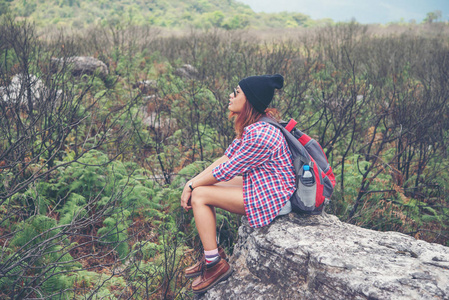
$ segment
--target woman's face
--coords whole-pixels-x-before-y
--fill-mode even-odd
[[[238,87],[228,96],[230,96],[228,108],[231,111],[238,114],[238,113],[242,112],[243,109],[246,102],[246,97],[238,85]]]

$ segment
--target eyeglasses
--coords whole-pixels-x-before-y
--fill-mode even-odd
[[[234,94],[234,98],[238,97],[237,96],[237,92],[236,88],[233,88]]]

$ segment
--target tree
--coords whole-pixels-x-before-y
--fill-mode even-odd
[[[432,12],[428,12],[425,19],[424,18],[423,22],[426,23],[430,24],[439,20],[442,16],[442,12],[440,10],[436,10]]]
[[[102,238],[112,246],[104,253],[92,253],[103,256],[120,251],[121,242],[128,238],[120,224],[125,224],[125,209],[116,206],[127,184],[122,184],[110,190],[108,196],[104,195],[105,185],[93,190],[83,185],[83,191],[92,191],[83,195],[71,184],[79,178],[87,179],[89,174],[98,176],[98,172],[88,173],[89,168],[104,168],[113,162],[117,156],[123,153],[127,140],[132,133],[122,120],[122,116],[134,106],[134,100],[105,109],[108,105],[108,97],[113,91],[96,76],[73,77],[70,71],[69,57],[75,55],[72,42],[61,36],[55,47],[38,40],[34,26],[26,22],[17,22],[10,16],[5,16],[0,23],[0,82],[2,86],[0,90],[0,218],[2,247],[0,251],[0,289],[12,299],[61,295],[72,289],[74,277],[70,277],[71,272],[87,270],[78,262],[83,258],[74,254],[88,245],[94,248],[97,242],[96,229],[109,215],[118,220],[102,233]],[[67,167],[77,165],[80,172],[65,185],[63,178],[68,175]],[[62,58],[63,64],[54,67],[50,61],[53,56]],[[115,182],[112,170],[110,176],[103,180]],[[90,235],[91,241],[76,238]],[[98,149],[109,154],[99,157]],[[92,180],[86,185],[94,187]],[[94,155],[94,159],[86,159]]]

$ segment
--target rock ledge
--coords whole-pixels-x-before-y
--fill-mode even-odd
[[[417,240],[409,236],[395,232],[379,232],[362,228],[339,221],[337,217],[330,215],[304,217],[291,214],[276,219],[270,226],[257,229],[250,228],[245,219],[239,230],[239,239],[230,262],[235,271],[227,281],[220,283],[201,297],[203,299],[449,299],[449,247]]]

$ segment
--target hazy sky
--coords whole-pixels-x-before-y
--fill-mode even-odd
[[[298,12],[308,15],[313,19],[331,18],[335,21],[349,21],[354,18],[361,23],[384,23],[398,21],[402,19],[407,22],[413,19],[419,23],[425,18],[427,13],[437,10],[442,11],[442,20],[449,20],[449,0],[237,0],[249,5],[255,12],[279,12],[283,11]]]

